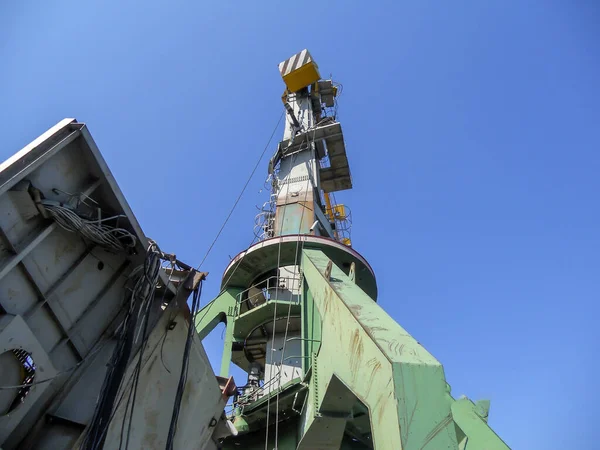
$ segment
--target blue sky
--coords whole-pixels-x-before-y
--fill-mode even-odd
[[[337,196],[353,210],[353,246],[371,262],[379,281],[379,303],[443,363],[454,395],[491,399],[490,424],[515,449],[599,448],[593,408],[600,400],[596,379],[599,352],[598,305],[600,294],[600,213],[598,209],[600,145],[600,5],[595,1],[321,2],[125,2],[56,2],[3,2],[0,12],[0,158],[8,157],[65,116],[86,122],[146,234],[190,264],[199,263],[255,163],[280,115],[282,85],[276,64],[305,47],[311,51],[324,76],[330,74],[344,86],[340,109],[355,188]],[[201,299],[205,304],[218,290],[221,273],[231,257],[250,244],[255,207],[265,201],[266,159],[202,269],[212,272]],[[221,336],[212,334],[206,348],[213,359],[220,355]]]

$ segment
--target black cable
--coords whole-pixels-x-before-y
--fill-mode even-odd
[[[141,312],[145,311],[140,355],[141,357],[147,340],[147,330],[150,306],[153,297],[160,268],[160,250],[152,240],[144,261],[143,272],[135,283],[129,302],[129,306],[119,333],[117,343],[110,359],[98,402],[85,437],[80,448],[84,450],[95,450],[103,447],[108,427],[114,415],[114,404],[122,384],[134,344],[138,319]],[[127,406],[132,399],[134,405],[137,392],[137,384],[141,370],[139,362],[134,371],[134,383],[133,390],[129,393]],[[132,404],[128,434],[126,445],[128,445],[133,409]],[[121,447],[123,430],[127,414],[128,406],[125,411],[121,434]]]
[[[136,318],[129,312],[122,330],[119,339],[109,363],[109,368],[106,374],[99,401],[96,408],[95,414],[91,421],[88,434],[81,447],[82,450],[93,450],[102,446],[104,441],[102,434],[103,428],[108,426],[109,419],[111,415],[115,399],[118,393],[121,382],[126,370],[129,357],[133,344]]]
[[[127,402],[125,406],[124,417],[121,427],[121,429],[119,441],[119,449],[121,449],[123,444],[125,427],[125,422],[131,401],[133,392],[133,388],[129,390],[129,392]],[[139,372],[136,367],[134,371],[133,381],[135,384],[135,380],[136,376],[135,375],[139,374]]]
[[[150,313],[148,304],[146,313],[144,318],[141,347],[139,353],[139,357],[137,365],[137,375],[134,379],[134,382],[132,390],[133,394],[132,403],[129,418],[127,437],[125,447],[126,450],[128,449],[130,435],[131,431],[131,427],[133,420],[133,414],[136,400],[137,396],[137,392],[141,370],[142,361],[144,350],[146,345],[147,337],[147,330]],[[124,422],[126,416],[127,408],[124,417]],[[150,299],[146,302],[150,303],[152,301]]]
[[[160,249],[154,243],[151,250],[148,254],[144,262],[144,277],[148,288],[148,292],[144,296],[140,309],[145,308],[141,344],[137,366],[138,375],[134,379],[132,404],[129,416],[128,430],[125,448],[127,450],[128,448],[131,430],[131,426],[133,421],[133,415],[141,372],[143,356],[148,337],[147,332],[150,313],[150,307],[153,299],[156,286],[156,282],[159,276],[160,268]],[[127,414],[127,408],[124,417],[124,421]],[[151,269],[152,273],[149,276]]]
[[[238,204],[242,197],[245,191],[261,162],[278,128],[281,121],[285,114],[285,109],[281,114],[275,127],[269,139],[262,152],[251,173],[237,198],[234,203],[226,218],[218,232],[200,263],[197,268],[198,271],[202,265],[205,261],[224,229]]]
[[[160,355],[161,362],[165,370],[170,374],[172,374],[170,370],[166,365],[164,361],[163,354],[163,350],[164,346],[167,336],[167,334],[170,329],[171,324],[173,319],[173,315],[171,313],[167,322],[167,327],[164,334],[162,340],[161,338]]]
[[[125,396],[126,392],[128,392],[127,386],[134,381],[133,380],[137,375],[137,365],[133,372],[129,377],[126,383],[124,383],[124,387],[114,408],[111,417],[109,418],[108,425],[110,423],[118,411],[118,409]],[[100,436],[101,440],[106,434],[108,430],[108,426],[105,426],[103,431]],[[152,350],[148,358],[150,358],[158,348],[158,343]],[[160,339],[161,339],[168,333],[169,329],[167,328],[164,332]]]
[[[194,291],[191,309],[191,318],[188,330],[182,361],[181,371],[179,381],[175,398],[172,416],[165,449],[168,450],[173,450],[174,439],[177,427],[178,418],[188,373],[189,360],[195,327],[194,326],[194,318],[197,312],[202,289],[202,281],[198,288]]]

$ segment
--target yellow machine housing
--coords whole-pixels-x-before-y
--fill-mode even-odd
[[[304,49],[290,58],[280,63],[279,66],[280,73],[289,92],[296,92],[320,80],[320,76],[317,64],[313,60],[308,50]]]

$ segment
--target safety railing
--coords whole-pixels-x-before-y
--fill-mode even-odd
[[[239,293],[237,299],[238,309],[237,307],[238,316],[242,313],[261,305],[271,300],[288,301],[294,303],[299,303],[301,290],[301,276],[289,277],[271,276]]]

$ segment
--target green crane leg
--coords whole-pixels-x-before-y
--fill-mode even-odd
[[[489,428],[470,401],[460,400],[456,401],[450,396],[442,365],[368,296],[320,250],[304,249],[302,260],[302,267],[306,282],[322,319],[322,337],[319,352],[314,358],[310,380],[310,394],[302,415],[299,449],[320,448],[339,448],[344,423],[351,411],[351,394],[368,407],[374,448],[396,450],[459,449],[459,440],[468,439],[468,450],[507,450],[508,448]],[[321,442],[325,427],[332,439],[328,442]],[[457,436],[457,426],[462,436]],[[331,263],[330,273],[325,276]]]
[[[226,327],[225,341],[221,365],[220,376],[225,377],[229,377],[229,369],[231,361],[234,325],[233,327],[233,318],[236,313],[237,304],[236,295],[240,292],[236,290],[227,290],[221,294],[199,311],[194,319],[195,324],[200,340],[202,340],[220,323],[225,323]]]

